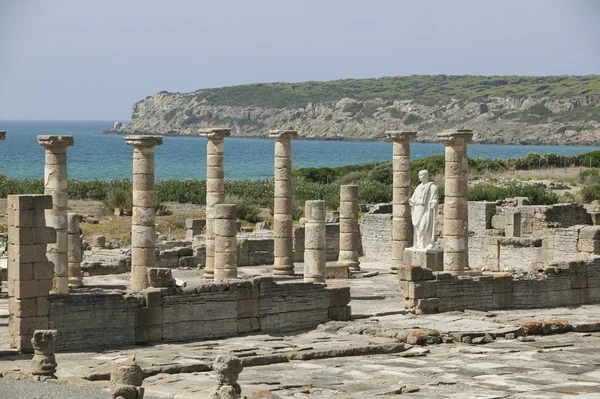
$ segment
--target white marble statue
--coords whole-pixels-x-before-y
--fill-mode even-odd
[[[429,174],[427,170],[422,170],[417,174],[421,183],[416,187],[412,196],[409,200],[411,208],[412,223],[414,227],[415,235],[415,240],[413,248],[425,249],[432,248],[435,241],[436,232],[435,231],[437,211],[438,209],[438,188],[433,182],[429,182]]]

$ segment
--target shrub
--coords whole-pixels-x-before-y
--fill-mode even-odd
[[[133,205],[132,190],[131,186],[127,187],[127,188],[115,185],[108,190],[106,198],[103,202],[106,211],[110,213],[116,208],[120,208],[124,210],[132,210]]]
[[[527,197],[532,205],[549,205],[558,203],[559,199],[557,194],[548,190],[541,186],[512,184],[505,186],[498,186],[488,183],[484,184],[478,184],[470,187],[468,197],[470,201],[494,201],[503,200],[507,198],[520,197]]]
[[[588,168],[581,170],[578,175],[578,182],[590,185],[600,184],[600,168]]]
[[[240,197],[230,194],[225,196],[224,203],[236,205],[236,214],[237,218],[241,220],[245,220],[251,223],[255,223],[260,221],[260,208],[256,204],[252,202],[251,198],[247,197]]]
[[[595,200],[600,200],[600,184],[593,184],[595,185],[584,186],[580,192],[580,196],[583,202],[588,203],[589,203]]]

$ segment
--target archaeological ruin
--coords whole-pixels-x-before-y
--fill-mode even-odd
[[[11,348],[21,353],[34,353],[33,375],[42,380],[56,378],[55,352],[76,352],[137,345],[157,345],[187,341],[230,339],[238,335],[275,337],[313,329],[350,328],[353,320],[392,314],[429,315],[442,312],[540,308],[600,303],[600,206],[576,204],[530,205],[527,198],[518,197],[494,202],[468,202],[467,151],[471,130],[447,130],[437,135],[445,147],[444,197],[425,169],[418,172],[419,185],[411,187],[410,142],[418,137],[416,132],[389,131],[385,133],[393,143],[393,200],[391,204],[359,204],[361,185],[340,185],[338,210],[329,213],[321,198],[304,202],[304,217],[295,223],[292,214],[292,140],[298,136],[295,130],[271,131],[270,136],[274,141],[274,191],[273,222],[259,222],[255,228],[242,227],[237,218],[237,205],[225,203],[225,138],[230,135],[229,129],[214,128],[199,132],[207,140],[206,199],[205,218],[187,219],[185,240],[166,239],[157,228],[155,205],[155,148],[163,143],[163,137],[147,135],[125,136],[125,142],[133,147],[131,235],[131,248],[112,248],[103,235],[95,235],[88,248],[81,243],[83,216],[68,211],[67,148],[74,145],[72,136],[37,136],[45,150],[44,195],[8,195],[6,210],[8,217],[8,335]],[[292,353],[267,358],[254,354],[251,360],[220,356],[205,369],[217,372],[218,385],[212,391],[241,396],[238,375],[244,367],[302,358],[301,348]],[[119,391],[143,396],[142,379],[152,374],[128,360],[116,366],[110,377],[113,397],[119,397]],[[374,298],[391,302],[392,312],[363,304],[357,314],[352,302]],[[443,342],[431,331],[414,338],[404,335],[402,342]],[[391,283],[393,293],[379,293],[382,288],[366,280],[375,276]],[[371,349],[377,353],[405,350],[387,342]],[[360,334],[389,338],[390,332],[364,329]],[[343,356],[361,355],[366,349],[348,350]],[[364,281],[357,295],[352,281]],[[310,356],[326,358],[321,352],[311,352]],[[373,262],[384,267],[371,269]]]

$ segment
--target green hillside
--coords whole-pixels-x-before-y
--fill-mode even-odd
[[[385,77],[377,79],[350,79],[322,82],[313,81],[297,83],[264,83],[200,90],[186,95],[216,106],[251,106],[267,108],[303,108],[309,103],[336,101],[345,97],[363,100],[378,98],[386,100],[412,100],[429,105],[447,102],[451,99],[466,101],[479,101],[487,97],[506,96],[517,98],[530,97],[537,98],[542,97],[561,98],[586,95],[600,96],[600,75],[574,76],[551,76],[545,77],[523,76],[479,76],[413,75],[411,76]]]

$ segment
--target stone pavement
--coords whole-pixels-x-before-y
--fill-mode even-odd
[[[217,355],[226,353],[239,356],[246,365],[238,380],[245,396],[261,390],[269,390],[283,398],[368,398],[401,396],[411,398],[600,398],[600,332],[577,332],[510,339],[501,338],[507,334],[519,334],[519,327],[529,322],[559,319],[592,331],[600,331],[600,304],[567,308],[483,312],[470,311],[428,315],[415,315],[402,309],[396,291],[397,279],[384,264],[363,261],[360,278],[328,281],[329,285],[350,285],[352,294],[351,306],[357,319],[351,322],[331,322],[320,326],[317,330],[273,335],[257,334],[210,341],[185,342],[122,348],[91,352],[57,354],[58,378],[73,384],[99,388],[108,387],[108,374],[115,363],[125,359],[133,353],[148,376],[144,382],[147,395],[158,398],[206,398],[216,379],[209,366]],[[436,330],[442,335],[454,337],[456,343],[422,346],[412,346],[401,342],[416,328]],[[6,378],[20,374],[16,370],[28,372],[30,356],[4,352],[0,349],[0,371]],[[128,274],[83,280],[85,284],[127,286]],[[461,335],[482,336],[487,333],[496,339],[484,345],[473,345],[460,342]],[[6,342],[7,307],[5,299],[0,299],[0,343]],[[248,275],[269,272],[267,267],[244,268],[240,271]],[[177,270],[173,275],[190,281],[197,271]]]

